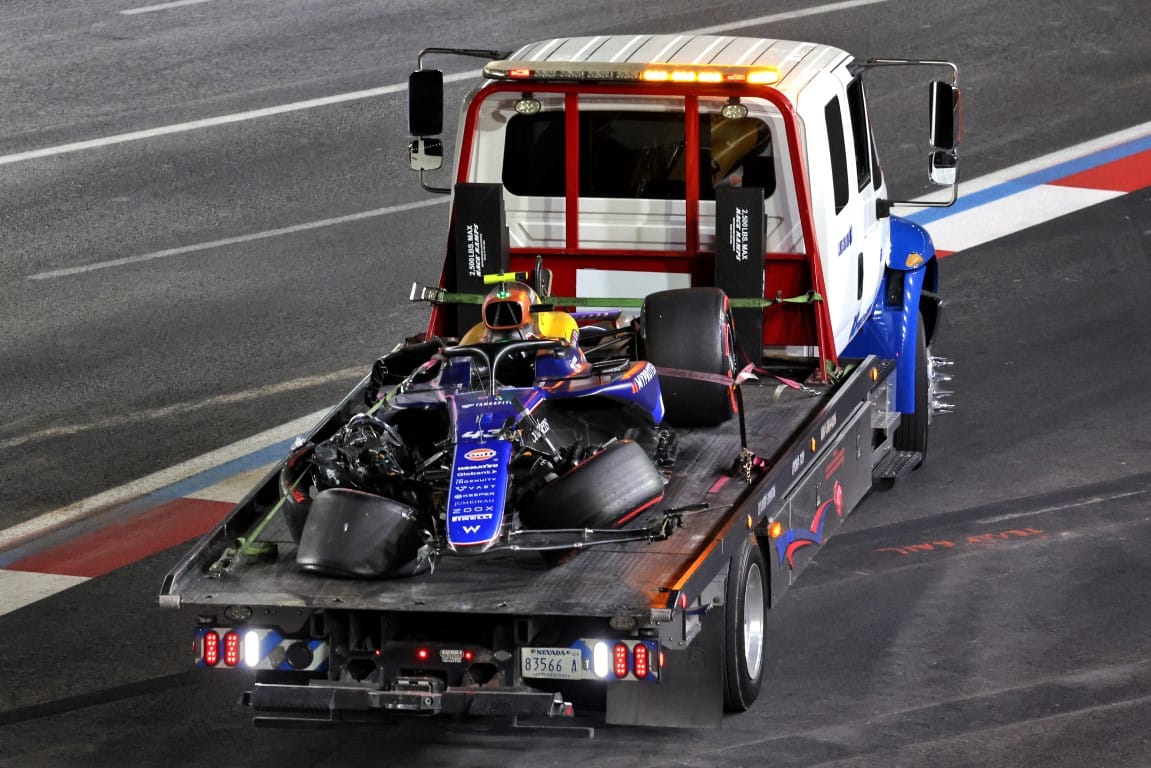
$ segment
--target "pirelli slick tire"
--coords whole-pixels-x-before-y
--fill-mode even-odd
[[[895,450],[919,452],[925,457],[927,453],[931,403],[929,401],[930,391],[929,353],[927,348],[924,319],[919,314],[916,332],[917,336],[914,380],[915,380],[914,414],[904,414],[892,439]]]
[[[646,358],[658,368],[668,368],[734,377],[734,341],[727,296],[718,288],[687,288],[657,292],[646,297],[642,313],[643,338]],[[683,427],[712,426],[727,421],[734,413],[731,388],[721,384],[661,374],[658,379],[665,409],[664,424]]]
[[[764,674],[764,659],[766,647],[765,625],[767,606],[767,571],[762,551],[755,538],[749,536],[731,562],[726,590],[725,631],[722,673],[725,711],[740,712],[748,710],[759,695]]]
[[[524,527],[533,529],[612,528],[624,525],[663,497],[664,489],[663,478],[639,444],[625,440],[612,444],[557,479],[523,498],[519,505],[519,519]]]

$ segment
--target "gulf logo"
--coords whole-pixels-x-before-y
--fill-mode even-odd
[[[470,461],[476,462],[485,461],[496,456],[496,451],[489,448],[477,448],[469,451],[464,454],[464,458]]]

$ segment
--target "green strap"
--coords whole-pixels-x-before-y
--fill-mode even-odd
[[[608,308],[641,308],[645,300],[641,298],[595,297],[550,297],[546,303],[563,306],[601,307]],[[818,292],[811,291],[794,297],[770,299],[756,298],[729,298],[730,307],[738,309],[751,308],[765,308],[779,303],[804,304],[822,301],[822,296]],[[433,300],[439,303],[470,304],[482,304],[487,295],[481,294],[474,294],[442,292]]]

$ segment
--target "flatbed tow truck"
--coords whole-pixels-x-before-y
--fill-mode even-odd
[[[862,78],[876,66],[940,67],[951,76],[931,83],[930,179],[955,191],[959,124],[957,70],[946,61],[856,60],[842,50],[811,43],[732,37],[661,35],[566,38],[531,44],[511,53],[427,48],[409,82],[411,162],[423,185],[442,162],[442,73],[422,66],[427,55],[457,54],[487,58],[483,80],[464,101],[457,150],[449,246],[439,286],[413,286],[413,298],[433,303],[427,332],[392,351],[307,437],[309,445],[331,438],[372,399],[396,361],[417,347],[447,371],[465,353],[487,285],[532,276],[548,311],[565,307],[589,338],[589,317],[631,332],[658,373],[664,406],[653,407],[674,439],[657,504],[637,529],[568,531],[564,558],[539,558],[549,546],[518,546],[510,494],[507,521],[484,555],[466,557],[447,502],[447,543],[423,572],[401,578],[348,578],[308,559],[284,503],[293,497],[289,457],[172,568],[163,585],[159,604],[194,615],[195,663],[203,668],[256,670],[246,701],[259,724],[390,720],[407,715],[570,717],[574,699],[599,698],[608,723],[692,727],[718,725],[724,711],[744,711],[757,699],[771,647],[768,614],[812,557],[875,483],[888,482],[923,462],[931,413],[943,409],[939,360],[929,352],[939,318],[938,273],[929,236],[894,215],[875,151]],[[699,345],[699,291],[722,296],[726,346],[717,369],[678,352]],[[488,446],[500,429],[457,434],[456,465],[473,445]],[[401,400],[417,365],[408,363],[386,401]],[[533,341],[532,354],[560,354],[563,342]],[[648,380],[638,366],[627,380],[641,396]],[[541,441],[548,421],[523,417]],[[654,340],[658,324],[680,343]],[[463,485],[454,466],[452,492]]]

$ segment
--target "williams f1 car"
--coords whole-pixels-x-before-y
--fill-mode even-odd
[[[439,557],[511,550],[537,550],[553,564],[590,545],[662,539],[671,535],[686,509],[659,509],[676,457],[676,437],[671,428],[710,425],[727,420],[733,413],[733,335],[727,298],[719,289],[695,288],[662,291],[646,297],[638,317],[626,317],[620,310],[564,312],[548,301],[546,271],[538,266],[532,273],[488,275],[479,321],[458,340],[416,337],[380,359],[358,390],[285,460],[279,473],[280,504],[290,536],[297,542],[296,562],[302,570],[332,576],[379,578],[421,574],[432,569]]]

